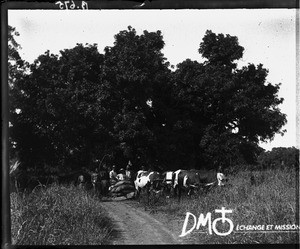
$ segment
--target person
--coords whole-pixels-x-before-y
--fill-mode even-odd
[[[117,176],[118,181],[122,181],[125,180],[125,171],[122,167],[120,170],[120,172]]]
[[[109,173],[110,185],[113,185],[117,182],[118,178],[117,180],[116,166],[114,165],[113,164],[112,169]]]
[[[100,183],[100,190],[102,195],[107,195],[108,193],[109,186],[110,182],[109,180],[110,180],[109,174],[106,164],[104,164],[101,169],[99,173]]]
[[[85,181],[85,179],[83,175],[79,175],[77,180],[78,186],[78,188],[81,188],[79,189],[83,188]]]
[[[132,181],[133,181],[133,172],[131,170],[131,166],[129,163],[126,167],[125,175],[127,180]]]
[[[90,176],[91,176],[91,180],[92,188],[94,195],[97,195],[98,194],[99,186],[99,177],[98,168],[96,168],[95,171],[91,171]]]

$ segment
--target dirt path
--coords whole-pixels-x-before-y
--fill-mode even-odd
[[[167,227],[166,224],[162,224],[162,223],[141,210],[130,205],[128,201],[111,201],[109,202],[101,202],[101,206],[103,206],[106,210],[111,218],[116,222],[120,236],[111,243],[115,245],[134,244],[181,244],[182,242],[179,237],[174,235]]]

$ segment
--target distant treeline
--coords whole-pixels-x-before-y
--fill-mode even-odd
[[[299,149],[292,147],[287,148],[283,147],[277,147],[279,148],[274,148],[270,151],[267,151],[260,154],[258,158],[258,163],[259,167],[263,169],[270,168],[279,168],[277,167],[286,168],[284,167],[291,168],[299,168]]]

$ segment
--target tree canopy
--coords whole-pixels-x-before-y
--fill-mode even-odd
[[[190,141],[195,140],[188,151],[194,151],[196,160],[196,166],[199,162],[210,163],[214,165],[227,164],[234,162],[254,163],[261,150],[258,146],[258,142],[273,138],[275,134],[281,132],[281,128],[286,122],[286,116],[280,112],[278,105],[282,103],[283,99],[277,96],[280,84],[273,85],[266,82],[268,71],[261,65],[250,64],[237,70],[235,61],[241,58],[244,48],[239,45],[237,37],[221,34],[217,35],[208,30],[200,44],[199,51],[206,60],[203,64],[188,59],[178,65],[174,75],[174,97],[179,103],[180,118],[176,124],[185,124],[190,127],[189,132],[192,132]]]
[[[103,54],[99,53],[97,44],[77,44],[74,48],[61,50],[59,55],[52,54],[48,51],[41,55],[20,74],[14,74],[10,93],[11,97],[10,133],[13,151],[18,153],[24,169],[36,172],[57,172],[74,170],[84,168],[95,169],[97,160],[108,163],[123,165],[130,160],[136,169],[142,165],[162,170],[183,168],[224,167],[240,163],[256,163],[257,157],[263,150],[257,142],[272,139],[276,133],[282,133],[281,128],[286,122],[286,115],[281,112],[278,106],[284,101],[277,96],[280,85],[266,82],[268,71],[261,64],[255,65],[250,63],[245,67],[237,68],[237,61],[242,58],[244,49],[239,43],[237,37],[207,31],[199,45],[199,52],[206,60],[202,63],[188,59],[177,65],[176,69],[172,71],[169,63],[162,52],[165,45],[161,31],[151,32],[145,31],[138,36],[135,29],[129,26],[127,30],[120,31],[115,37],[114,46],[106,47]],[[18,47],[13,38],[15,30],[10,28],[11,41],[14,46],[14,57],[20,61],[17,51]]]

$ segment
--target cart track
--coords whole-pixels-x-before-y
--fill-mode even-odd
[[[169,230],[167,226],[154,218],[148,214],[130,205],[129,205],[127,201],[111,201],[107,202],[101,202],[101,206],[107,211],[108,215],[115,223],[119,235],[110,242],[114,245],[135,244],[180,244],[183,242]]]

